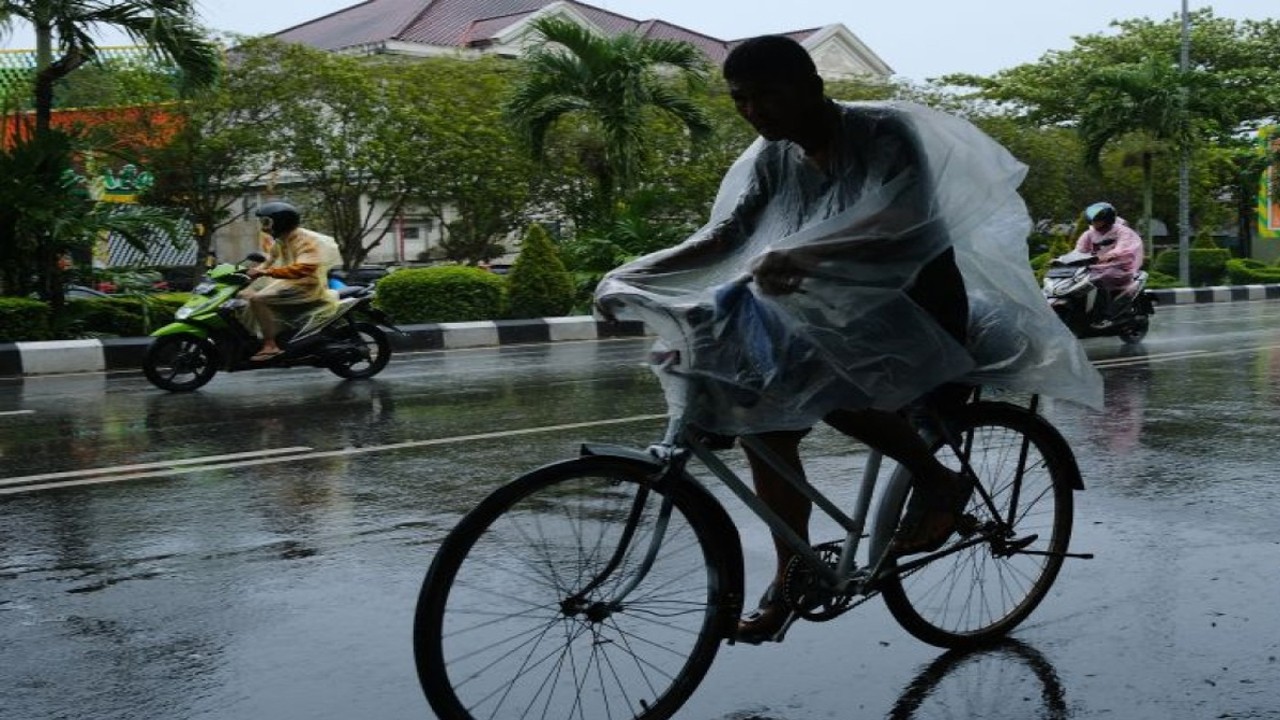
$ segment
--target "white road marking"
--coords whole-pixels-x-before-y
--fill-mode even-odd
[[[4,478],[0,478],[0,486],[25,485],[54,480],[73,479],[158,468],[175,471],[179,468],[196,465],[205,466],[243,458],[259,458],[266,456],[303,453],[314,449],[307,446],[298,446],[239,453],[204,456],[138,464],[114,466]]]
[[[145,465],[113,467],[0,480],[0,495],[116,482],[153,477],[164,477],[174,475],[277,463],[299,461],[477,441],[569,430],[656,420],[667,418],[666,413],[593,421],[527,428],[522,429],[402,442],[383,445],[345,448],[336,450],[307,452],[312,448],[293,448],[288,456],[260,457],[268,451],[199,458],[193,458],[182,461],[150,463]],[[43,477],[68,476],[68,481],[40,482]],[[208,462],[214,458],[233,458],[224,462]],[[142,472],[128,472],[134,468]]]
[[[1105,368],[1157,362],[1207,354],[1210,351],[1198,350],[1183,351],[1128,357],[1109,358],[1095,361],[1091,364],[1098,368]]]

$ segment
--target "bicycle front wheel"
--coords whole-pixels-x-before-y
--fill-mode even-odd
[[[1073,515],[1073,489],[1079,485],[1078,471],[1069,449],[1048,423],[1026,409],[1001,403],[978,403],[967,407],[951,428],[959,439],[959,449],[977,476],[979,488],[970,499],[961,528],[936,559],[910,570],[911,558],[900,558],[880,586],[886,605],[903,628],[922,641],[945,648],[969,648],[1000,638],[1022,622],[1046,596],[1061,567],[1069,544]],[[953,470],[962,467],[955,451],[944,444],[937,449],[938,459]]]
[[[680,483],[657,483],[649,468],[611,457],[588,457],[544,467],[503,487],[480,504],[444,540],[422,585],[415,618],[414,636],[416,668],[427,699],[441,720],[476,720],[494,718],[670,718],[696,688],[718,651],[721,635],[717,611],[722,599],[715,539],[700,521]]]

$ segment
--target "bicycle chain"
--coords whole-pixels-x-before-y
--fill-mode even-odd
[[[835,594],[821,585],[820,580],[799,556],[793,556],[784,571],[782,587],[782,599],[799,617],[812,621],[827,621],[842,614],[852,607],[853,596],[846,594]],[[835,541],[817,545],[812,548],[827,566],[835,570],[841,553],[841,542]]]

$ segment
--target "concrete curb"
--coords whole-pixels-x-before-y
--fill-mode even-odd
[[[1267,284],[1265,285],[1216,286],[1197,288],[1182,288],[1153,290],[1149,291],[1157,304],[1184,304],[1259,300],[1280,298],[1280,284]]]
[[[393,349],[397,351],[423,351],[620,337],[640,337],[649,333],[641,322],[603,323],[590,316],[430,324],[402,326],[403,336],[392,335]],[[0,377],[127,370],[140,368],[151,338],[136,338],[0,343]],[[1280,299],[1280,284],[1148,290],[1156,304],[1167,305]]]
[[[640,337],[649,333],[642,322],[603,323],[590,316],[552,318],[410,325],[400,326],[405,335],[391,334],[393,350],[402,352],[451,349],[620,337]],[[8,377],[129,370],[141,368],[151,337],[0,343],[0,377]]]

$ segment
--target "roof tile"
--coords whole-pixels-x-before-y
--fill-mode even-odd
[[[550,4],[547,0],[369,0],[359,4],[279,32],[277,37],[330,50],[394,40],[444,47],[463,47],[488,38]],[[723,60],[730,43],[660,20],[637,20],[584,3],[569,0],[568,4],[604,32],[610,34],[633,32],[647,38],[688,41],[701,49],[714,61]]]

